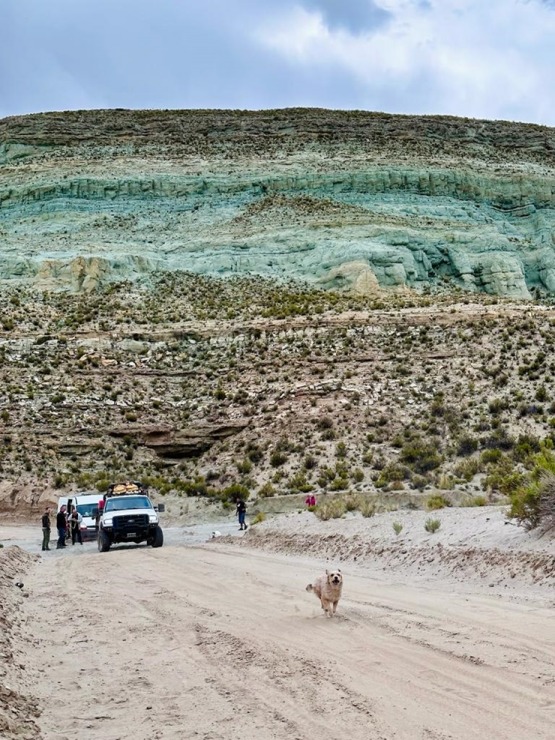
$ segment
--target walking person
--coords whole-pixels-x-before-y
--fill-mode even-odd
[[[42,517],[42,531],[43,535],[42,544],[42,551],[46,551],[50,550],[49,546],[51,529],[50,512],[50,508],[46,506],[44,513]]]
[[[69,518],[69,524],[71,532],[71,537],[72,545],[75,545],[76,538],[80,544],[83,545],[81,530],[81,525],[83,518],[75,506]]]
[[[57,549],[65,548],[66,546],[65,542],[66,534],[67,521],[66,516],[66,505],[62,505],[56,517],[56,524],[58,536],[57,545]]]
[[[239,524],[239,530],[246,530],[247,526],[245,522],[246,512],[246,506],[245,502],[241,499],[237,499],[236,506],[236,510],[238,518]]]

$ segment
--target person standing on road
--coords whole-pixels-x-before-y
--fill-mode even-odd
[[[62,505],[56,517],[56,524],[58,536],[57,549],[66,547],[65,541],[66,535],[66,527],[67,523],[66,516],[66,505]]]
[[[72,545],[75,545],[76,538],[82,546],[83,544],[81,529],[81,524],[83,520],[82,516],[75,507],[72,512],[69,519],[69,523],[71,530],[71,537]]]
[[[236,506],[236,510],[238,518],[239,524],[239,530],[246,530],[247,526],[245,522],[246,512],[246,506],[245,502],[241,499],[237,499]]]
[[[98,504],[96,517],[95,520],[95,525],[97,532],[99,528],[99,522],[104,510],[106,500],[106,496],[103,497],[103,498],[99,500]]]
[[[50,538],[51,527],[50,514],[50,508],[46,506],[44,513],[42,517],[42,530],[43,534],[42,547],[42,551],[50,550],[49,546]]]

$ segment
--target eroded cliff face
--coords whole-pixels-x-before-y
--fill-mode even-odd
[[[218,275],[254,274],[282,278],[297,278],[329,288],[347,288],[363,294],[382,289],[450,285],[516,298],[528,298],[532,292],[555,293],[555,130],[539,126],[438,117],[406,117],[372,113],[293,110],[254,112],[204,111],[131,111],[118,110],[45,114],[0,120],[0,279],[30,282],[44,289],[91,290],[104,281],[147,278],[155,270],[179,270]]]

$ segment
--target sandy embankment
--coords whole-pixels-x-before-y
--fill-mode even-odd
[[[365,519],[359,514],[347,514],[344,518],[321,521],[310,512],[280,516],[251,527],[247,537],[233,542],[249,548],[288,554],[305,555],[348,564],[381,580],[385,578],[397,582],[422,583],[433,582],[437,588],[454,588],[458,591],[490,589],[494,593],[551,600],[555,603],[555,538],[551,532],[528,532],[506,520],[506,507],[477,507],[473,508],[447,508],[432,512],[400,510]],[[425,521],[431,518],[440,520],[440,529],[432,535],[425,530]],[[392,527],[395,522],[403,526],[398,536]]]
[[[25,584],[27,574],[36,558],[17,547],[0,548],[0,738],[34,739],[40,736],[39,729],[35,720],[39,713],[36,699],[32,698],[34,688],[25,672],[25,663],[20,650],[29,638],[28,624],[22,614],[23,601],[27,592],[15,586],[16,582]]]

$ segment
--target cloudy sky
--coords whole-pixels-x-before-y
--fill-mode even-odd
[[[555,126],[555,0],[0,0],[2,39],[0,45],[0,117],[36,111],[118,107],[141,108],[261,108],[309,106],[408,113],[435,113],[536,122]]]

